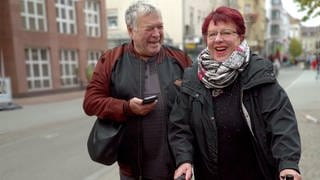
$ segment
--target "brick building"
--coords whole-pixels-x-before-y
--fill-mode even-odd
[[[86,67],[90,64],[95,64],[102,51],[106,49],[106,41],[105,0],[0,0],[0,49],[3,53],[5,76],[10,78],[12,95],[14,96],[25,96],[60,91],[77,89],[81,88],[87,83],[86,72]]]

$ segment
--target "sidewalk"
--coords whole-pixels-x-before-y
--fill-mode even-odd
[[[84,91],[73,91],[62,93],[50,94],[32,97],[14,98],[12,99],[12,103],[19,105],[21,108],[9,110],[0,111],[0,118],[1,122],[0,129],[0,135],[8,132],[15,132],[22,131],[29,128],[39,127],[43,127],[49,124],[53,124],[64,121],[69,120],[73,120],[89,118],[85,114],[82,109],[83,95]]]
[[[82,113],[81,103],[84,96],[84,90],[82,90],[69,92],[44,95],[32,97],[17,98],[13,98],[13,103],[15,103],[25,107],[18,111],[8,111],[0,114],[0,119],[4,119],[1,121],[7,126],[0,126],[0,134],[3,133],[24,129],[27,127],[32,127],[36,123],[37,125],[42,124],[47,124],[53,122],[64,121],[66,116],[72,119],[81,119]],[[115,162],[115,164],[111,166],[102,166],[95,172],[88,176],[83,180],[97,180],[118,179],[120,178],[119,173],[118,166]],[[38,113],[41,112],[45,112],[45,109],[54,109],[57,111],[48,111],[45,113]],[[19,120],[19,123],[12,123],[17,120]],[[37,116],[32,116],[32,114],[37,114]],[[53,118],[44,118],[48,116]],[[6,123],[4,120],[8,120]],[[27,117],[32,117],[31,119]],[[21,118],[26,117],[28,118]]]
[[[38,96],[32,97],[14,98],[13,99],[13,103],[20,105],[30,105],[47,103],[54,102],[65,101],[74,99],[81,98],[84,96],[84,90],[78,90],[80,91],[76,91],[61,93],[51,94]]]

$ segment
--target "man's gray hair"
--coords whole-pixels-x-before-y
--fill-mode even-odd
[[[152,5],[145,3],[141,1],[139,1],[129,6],[125,13],[125,19],[126,25],[134,29],[138,28],[137,27],[137,20],[138,16],[142,16],[147,15],[154,13],[157,13],[161,18],[161,13],[159,9],[158,9]]]

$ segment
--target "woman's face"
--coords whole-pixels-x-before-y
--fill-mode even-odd
[[[237,33],[235,24],[234,24],[230,22],[227,23],[223,22],[219,22],[215,25],[213,21],[211,21],[208,27],[207,38],[206,40],[209,51],[214,60],[221,62],[225,61],[240,44],[243,38],[239,35]]]

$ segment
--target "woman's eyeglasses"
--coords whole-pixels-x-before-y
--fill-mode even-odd
[[[210,40],[214,40],[216,39],[219,34],[222,39],[227,39],[232,37],[236,34],[239,34],[235,31],[231,30],[223,30],[219,32],[208,32],[207,36]]]

